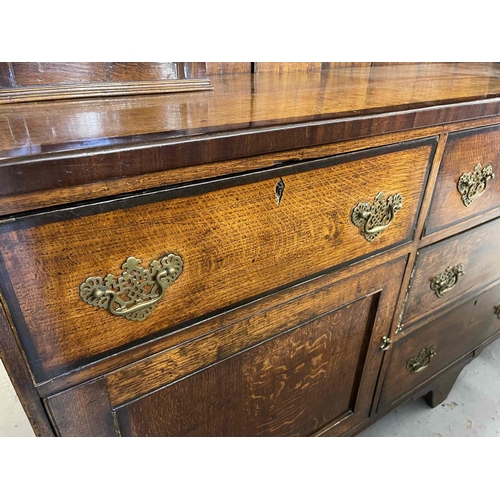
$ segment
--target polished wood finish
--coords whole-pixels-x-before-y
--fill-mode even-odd
[[[14,387],[29,421],[36,435],[46,437],[55,435],[44,408],[40,397],[34,386],[31,374],[25,362],[22,352],[17,343],[11,322],[7,315],[3,299],[0,294],[0,356],[9,376],[10,380]]]
[[[227,326],[210,331],[187,342],[179,342],[177,347],[171,348],[108,375],[106,377],[113,406],[118,406],[210,366],[218,363],[280,334],[293,330],[299,325],[305,325],[325,316],[347,304],[351,304],[370,296],[370,302],[375,296],[378,305],[378,295],[382,289],[380,281],[384,281],[383,289],[387,290],[379,307],[381,315],[385,315],[387,300],[391,301],[395,299],[399,285],[399,275],[405,264],[405,258],[399,258],[386,265],[325,287],[318,283],[319,287],[290,301],[283,292],[276,298],[282,300],[271,308],[261,307],[260,311],[238,322],[231,322],[226,318]],[[387,323],[392,318],[383,316],[385,326],[378,330],[373,343],[378,348],[382,336],[386,334]],[[364,291],[365,295],[360,298],[359,289]],[[346,325],[349,323],[338,320],[338,324]]]
[[[500,286],[494,271],[495,243],[500,210],[493,198],[486,208],[450,217],[446,227],[430,232],[426,221],[446,216],[435,204],[445,171],[458,159],[494,150],[500,121],[499,64],[233,63],[174,63],[178,79],[210,77],[215,93],[80,100],[50,103],[3,105],[0,110],[0,200],[0,271],[9,345],[18,349],[2,350],[2,357],[38,430],[51,420],[45,435],[190,435],[352,435],[409,398],[424,396],[433,404],[445,398],[459,370],[500,333],[494,303]],[[185,268],[145,323],[133,323],[86,304],[78,296],[78,285],[89,275],[119,274],[119,267],[130,254],[142,259],[145,265],[171,251],[183,257]],[[351,210],[359,201],[372,202],[379,189],[390,195],[401,190],[404,205],[389,228],[369,244],[351,222]],[[445,270],[446,252],[470,259],[457,286],[434,305],[419,299],[432,276],[426,274],[427,265],[443,264],[436,273]],[[437,342],[437,352],[428,367],[407,379],[401,364],[421,352],[424,340]],[[0,64],[0,85],[17,86],[13,64]],[[281,178],[286,183],[280,203],[275,190]]]
[[[95,97],[107,97],[173,93],[178,92],[188,92],[214,90],[209,80],[205,79],[193,80],[181,79],[183,80],[159,81],[146,81],[115,83],[81,84],[70,84],[39,87],[20,87],[12,89],[0,89],[0,104],[32,102],[49,101],[65,99],[77,99]]]
[[[232,325],[227,329],[161,354],[107,378],[112,401],[116,404],[142,396],[148,388],[152,394],[122,406],[116,412],[122,435],[162,436],[223,435],[310,435],[325,426],[335,427],[340,434],[347,427],[367,418],[372,401],[371,396],[383,353],[379,349],[381,338],[390,326],[391,311],[399,286],[399,273],[405,260],[399,260],[382,267],[303,297],[294,303],[285,303],[254,317],[247,323]],[[360,282],[365,293],[360,297]],[[160,391],[156,390],[161,385],[168,386]]]
[[[495,313],[495,306],[500,305],[500,283],[473,297],[458,307],[449,310],[432,322],[417,329],[394,344],[389,366],[381,398],[381,405],[397,403],[401,397],[433,375],[444,369],[451,363],[475,349],[484,341],[496,334],[500,329],[500,320]],[[407,368],[407,362],[418,354],[422,349],[436,346],[436,355],[432,357],[428,366],[418,373],[410,373]]]
[[[123,434],[134,436],[275,436],[308,435],[333,420],[340,420],[353,413],[359,382],[356,378],[357,372],[353,367],[360,364],[366,355],[367,332],[371,331],[373,316],[370,312],[373,307],[372,300],[364,299],[360,304],[354,303],[335,313],[330,313],[289,333],[196,374],[121,409],[117,413]],[[333,327],[337,322],[344,326]]]
[[[125,82],[145,80],[161,80],[178,78],[177,67],[175,63],[141,63],[99,62],[33,63],[27,62],[17,63],[6,63],[11,65],[11,70],[17,87],[30,87],[36,85],[40,86],[64,84],[89,84],[101,82]]]
[[[48,398],[45,401],[58,436],[67,437],[98,437],[117,436],[118,434],[108,397],[106,385],[103,379],[99,379],[92,382]]]
[[[75,101],[45,104],[34,109],[30,105],[28,116],[19,105],[2,107],[0,112],[1,134],[0,150],[3,156],[23,156],[32,151],[65,151],[69,142],[73,149],[88,149],[92,147],[108,145],[113,138],[122,138],[121,144],[133,145],[141,135],[143,141],[172,137],[185,138],[205,132],[227,132],[265,126],[279,126],[351,117],[363,129],[357,132],[365,136],[488,116],[477,112],[487,111],[494,115],[500,92],[500,77],[487,66],[482,74],[473,66],[475,72],[471,75],[471,65],[463,64],[450,69],[449,65],[411,65],[407,66],[339,68],[313,72],[294,72],[278,75],[271,73],[251,74],[247,73],[223,75],[210,79],[216,91],[212,94],[180,95],[114,100]],[[363,127],[368,115],[376,113],[395,113],[389,119],[394,122],[391,130],[380,130],[385,124],[382,115],[377,121],[378,128],[370,132]],[[354,138],[355,130],[348,128],[340,139],[324,140],[323,144]],[[24,118],[24,135],[8,118]],[[73,126],[68,126],[68,115],[73,118]],[[51,125],[49,130],[45,125],[48,117]],[[449,106],[462,101],[460,106]],[[95,121],[89,121],[89,112]],[[482,107],[481,102],[492,107]],[[432,87],[427,83],[433,79]]]
[[[255,73],[264,72],[269,72],[279,74],[301,71],[320,71],[322,68],[322,62],[303,62],[287,63],[265,62],[256,62],[255,65]]]
[[[472,356],[466,358],[452,369],[447,371],[446,373],[432,384],[432,387],[425,396],[425,400],[432,409],[442,404],[446,400],[462,370],[472,361]]]
[[[354,274],[361,274],[386,262],[402,258],[406,260],[412,243],[408,243],[382,253],[367,257],[356,263],[340,268],[333,273],[326,273],[296,285],[252,301],[242,306],[215,314],[190,326],[176,330],[175,335],[164,335],[152,341],[140,344],[91,364],[86,365],[78,369],[38,384],[37,389],[42,397],[46,397],[97,377],[108,374],[113,371],[118,375],[125,366],[130,365],[131,371],[124,370],[123,373],[131,374],[130,383],[134,385],[134,367],[140,366],[145,380],[151,382],[148,366],[156,364],[155,360],[165,359],[159,353],[213,332],[225,329],[227,325],[238,323],[245,324],[253,317],[264,311],[270,310],[286,302],[294,303],[297,299],[317,289],[324,288],[344,280]],[[147,358],[147,364],[135,363]],[[111,395],[114,399],[114,392],[111,388]],[[153,356],[158,353],[158,357]]]
[[[416,261],[416,265],[403,318],[403,326],[409,325],[426,315],[456,299],[464,294],[480,288],[499,277],[498,258],[500,251],[500,219],[495,220],[480,226],[465,233],[432,245],[419,251]],[[445,293],[443,297],[437,297],[434,291],[430,287],[431,281],[434,277],[444,272],[448,266],[456,266],[461,263],[464,268],[464,275],[459,277],[455,286]]]
[[[496,208],[500,207],[500,127],[496,126],[472,131],[457,132],[450,135],[439,173],[439,180],[437,184],[425,231],[428,234],[441,230],[465,220]],[[462,174],[473,171],[479,162],[483,167],[490,163],[496,178],[487,181],[487,186],[482,195],[474,200],[469,206],[465,206],[457,187],[458,181]]]
[[[162,187],[238,173],[262,169],[268,169],[281,164],[321,158],[337,154],[422,138],[442,134],[446,130],[454,130],[477,127],[500,122],[499,116],[462,123],[383,135],[370,138],[336,143],[323,146],[306,148],[208,164],[186,167],[123,178],[118,178],[72,186],[2,197],[0,208],[0,215],[11,214],[57,205],[65,204],[128,193],[136,191]],[[463,224],[466,229],[478,223],[468,219],[459,225],[455,232],[459,232]],[[486,215],[481,216],[485,221],[496,216],[489,211]],[[421,234],[420,226],[417,234]],[[435,236],[431,235],[426,240]],[[422,225],[426,219],[422,219]]]
[[[10,88],[15,86],[16,84],[13,69],[12,63],[8,62],[0,62],[0,88]]]
[[[47,380],[140,340],[145,340],[215,310],[220,310],[354,259],[412,239],[422,189],[435,142],[430,140],[364,153],[279,168],[238,178],[132,198],[117,202],[22,219],[4,227],[0,239],[2,254],[9,277],[4,286],[13,306],[17,297],[19,309],[14,319],[37,382]],[[180,255],[184,262],[184,270],[148,319],[140,326],[90,306],[78,297],[79,286],[87,277],[117,274],[123,262],[130,256],[139,258],[146,264],[170,252]],[[379,191],[403,195],[403,206],[390,227],[370,244],[351,221],[351,210],[361,201],[372,201]],[[285,183],[285,192],[280,205],[275,200],[276,185],[281,177]],[[64,241],[56,237],[64,233]]]
[[[63,102],[24,108],[20,105],[2,106],[0,113],[0,158],[24,157],[39,153],[60,153],[68,150],[92,152],[92,148],[126,145],[157,143],[148,145],[157,156],[158,165],[144,165],[139,152],[135,161],[120,158],[136,176],[140,169],[163,170],[167,165],[171,168],[329,143],[477,118],[498,115],[500,83],[495,71],[490,69],[471,74],[471,65],[450,65],[339,68],[313,72],[230,74],[211,79],[215,91],[209,96],[205,94],[141,97],[123,99]],[[190,146],[190,156],[185,154],[187,140],[203,133],[223,132],[232,136],[207,138]],[[157,141],[177,138],[176,145],[160,147]],[[273,128],[264,132],[254,128],[265,126]],[[174,154],[165,155],[172,146],[178,151]],[[110,164],[119,166],[115,158]],[[429,78],[433,80],[433,86],[428,85]],[[113,171],[108,178],[117,177]]]

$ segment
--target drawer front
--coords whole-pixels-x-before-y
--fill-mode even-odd
[[[477,347],[500,330],[500,283],[496,285],[446,313],[430,323],[412,332],[394,344],[382,394],[381,405],[396,403],[398,399],[450,364]]]
[[[474,229],[423,249],[418,254],[403,320],[403,326],[407,326],[433,311],[443,306],[467,292],[480,288],[493,281],[500,276],[500,268],[498,264],[498,256],[500,252],[500,218]]]
[[[425,233],[429,234],[500,206],[500,127],[496,126],[478,130],[454,133],[449,136],[441,164],[427,221]]]
[[[407,260],[403,257],[333,284],[325,282],[329,277],[321,278],[320,285],[291,300],[288,289],[275,295],[281,300],[237,322],[227,321],[226,325],[105,375],[100,382],[85,384],[48,398],[46,402],[59,435],[101,435],[114,432],[114,421],[123,436],[306,436],[326,429],[335,434],[341,434],[368,418],[384,351],[383,337],[388,335],[402,274]]]
[[[435,143],[434,139],[317,161],[179,188],[25,218],[0,228],[0,246],[6,273],[3,287],[36,380],[45,380],[144,340],[168,333],[175,327],[248,300],[356,258],[411,240],[424,184]],[[366,226],[362,220],[370,214],[368,205],[379,192],[383,192]],[[357,217],[353,223],[354,207],[358,207]]]

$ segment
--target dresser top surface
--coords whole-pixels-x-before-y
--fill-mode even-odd
[[[500,66],[490,63],[466,63],[440,64],[418,63],[419,64],[356,67],[309,72],[238,74],[210,77],[215,91],[193,92],[148,96],[81,99],[23,104],[0,105],[0,163],[47,153],[83,151],[94,148],[116,146],[120,147],[166,140],[184,140],[206,135],[241,131],[247,133],[253,130],[307,123],[389,113],[403,113],[410,110],[440,106],[453,106],[461,103],[500,98]]]

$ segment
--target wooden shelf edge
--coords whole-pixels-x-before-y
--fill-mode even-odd
[[[0,89],[0,104],[6,104],[43,101],[82,98],[123,96],[170,93],[214,90],[209,79],[178,79],[180,80],[148,81],[117,82],[89,84],[63,84],[38,87],[21,87],[5,89]]]

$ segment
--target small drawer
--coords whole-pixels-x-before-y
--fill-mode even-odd
[[[426,225],[425,234],[433,233],[500,206],[500,126],[450,133],[440,168]]]
[[[390,362],[381,398],[381,406],[394,403],[401,397],[450,364],[477,347],[500,330],[500,283],[492,287],[436,319],[412,332],[394,344]]]
[[[498,256],[500,252],[500,218],[493,221],[441,242],[420,250],[418,254],[402,323],[403,328],[456,299],[465,293],[482,287],[500,277],[500,268],[498,264]]]
[[[0,227],[0,246],[6,274],[2,284],[19,334],[37,382],[56,376],[143,341],[150,340],[212,313],[219,312],[344,263],[412,239],[423,187],[436,142],[435,138],[318,160],[202,183],[25,217]]]

